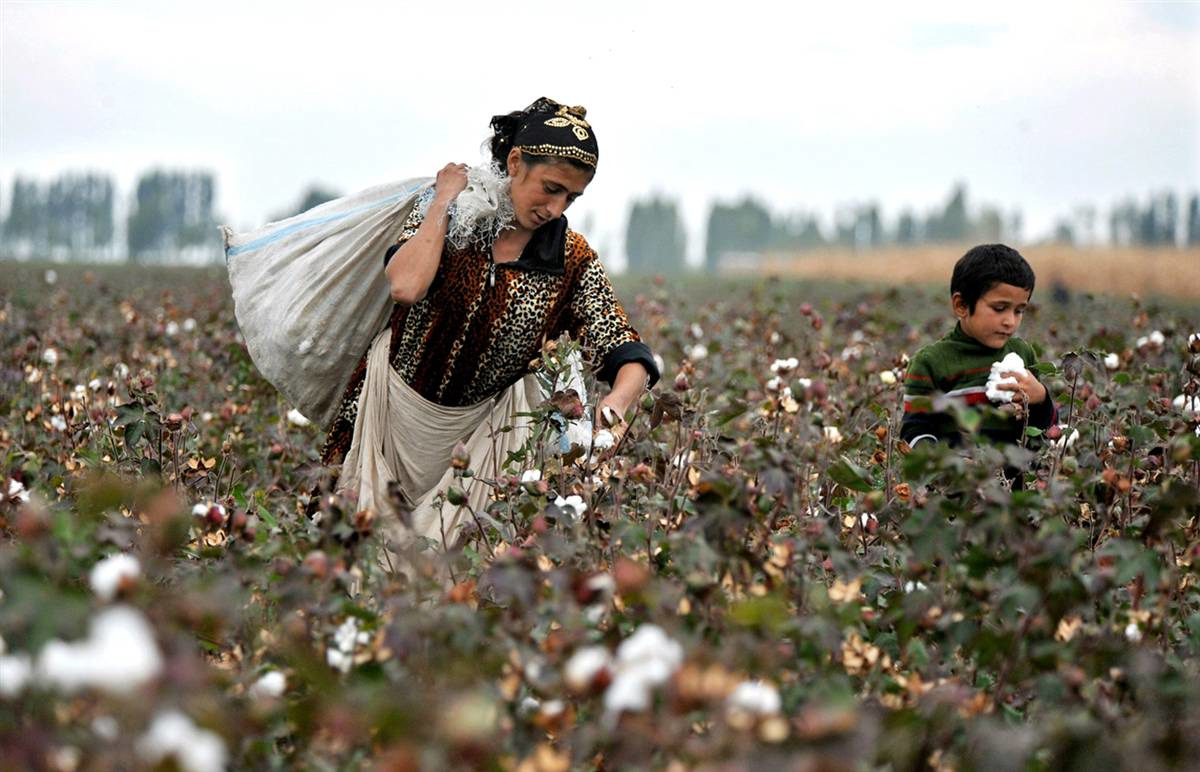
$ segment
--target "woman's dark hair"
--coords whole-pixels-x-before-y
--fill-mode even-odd
[[[546,98],[540,98],[524,109],[493,117],[490,124],[493,131],[492,137],[487,141],[493,160],[500,165],[501,169],[506,169],[506,160],[514,144],[515,136],[521,124],[522,119],[531,114],[538,113],[552,113],[561,106],[557,103]],[[594,174],[595,168],[575,159],[522,152],[523,161],[530,166],[534,165],[553,162],[567,163],[590,174]]]
[[[1003,283],[1025,289],[1032,294],[1035,284],[1034,270],[1018,251],[1002,244],[985,244],[972,247],[957,262],[953,270],[950,289],[951,295],[960,294],[970,313],[974,313],[978,299],[996,285]]]

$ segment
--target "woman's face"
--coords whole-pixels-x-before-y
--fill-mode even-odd
[[[557,219],[584,192],[594,174],[581,169],[569,163],[555,160],[543,163],[530,164],[525,161],[520,150],[513,148],[508,157],[508,170],[511,181],[511,195],[518,226],[524,229],[533,230],[551,220]]]

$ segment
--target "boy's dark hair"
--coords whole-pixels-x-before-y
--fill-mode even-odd
[[[956,292],[961,295],[970,312],[974,313],[978,299],[993,287],[1003,282],[1032,292],[1035,285],[1035,275],[1033,269],[1018,251],[1002,244],[985,244],[972,247],[957,261],[953,270],[950,289],[952,298]]]

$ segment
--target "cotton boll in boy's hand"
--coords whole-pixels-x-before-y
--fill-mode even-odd
[[[986,386],[986,395],[989,401],[1008,403],[1012,402],[1017,392],[997,388],[1004,383],[1014,385],[1018,382],[1012,377],[1002,377],[1001,373],[1011,372],[1016,373],[1022,373],[1026,372],[1025,364],[1020,355],[1014,352],[1010,352],[1001,360],[992,364],[990,373]]]

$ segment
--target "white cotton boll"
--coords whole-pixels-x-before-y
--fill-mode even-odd
[[[353,657],[333,647],[327,649],[326,656],[327,664],[334,669],[344,674],[349,672],[353,664]]]
[[[286,689],[286,676],[278,670],[272,670],[262,675],[248,690],[248,694],[253,698],[277,698],[283,695]]]
[[[200,414],[201,420],[205,423],[211,422],[214,416],[212,412],[206,411]]]
[[[570,514],[573,518],[578,519],[582,517],[586,512],[588,508],[579,495],[571,495],[567,497],[557,497],[554,503],[560,509]]]
[[[192,515],[198,517],[206,517],[209,508],[209,505],[202,503],[196,503],[192,509]]]
[[[698,339],[703,338],[704,333],[702,327],[697,323],[693,323],[690,328],[690,333],[693,338]]]
[[[28,383],[38,383],[42,377],[42,371],[37,368],[31,368],[25,380]]]
[[[844,439],[837,426],[825,426],[822,431],[824,438],[832,444],[836,445],[841,443]]]
[[[616,588],[615,581],[612,575],[607,573],[599,573],[587,580],[585,587],[590,590],[610,595],[614,592]]]
[[[117,553],[103,559],[94,565],[90,573],[89,579],[92,590],[102,602],[109,602],[114,599],[122,584],[128,581],[133,582],[140,578],[141,573],[140,564],[137,558],[126,553]]]
[[[650,665],[650,677],[657,683],[663,682],[682,664],[683,650],[680,644],[668,637],[662,629],[652,624],[642,624],[634,634],[620,644],[617,649],[616,658],[619,667],[623,669],[642,664]]]
[[[581,419],[567,421],[566,438],[569,445],[578,446],[586,452],[590,449],[593,435],[593,425],[590,420]]]
[[[357,619],[354,617],[348,617],[337,629],[334,635],[334,639],[338,649],[344,652],[353,653],[357,641],[359,632]]]
[[[1127,640],[1134,642],[1139,642],[1142,638],[1142,632],[1136,623],[1131,622],[1124,628],[1124,634]]]
[[[777,345],[782,341],[782,337],[778,331],[772,331],[768,339],[769,345]]]
[[[186,332],[190,332],[194,331],[197,325],[196,321],[191,317],[185,319],[182,325],[182,329]]]
[[[305,427],[310,425],[310,421],[297,409],[293,408],[287,413],[286,418],[289,424],[299,427]]]
[[[1147,335],[1138,338],[1135,345],[1138,348],[1152,347],[1154,348],[1161,347],[1165,342],[1165,336],[1160,330],[1154,330]]]
[[[11,500],[16,500],[24,503],[29,501],[30,496],[25,486],[20,481],[10,478],[6,496]]]
[[[1187,416],[1196,416],[1200,415],[1200,394],[1194,395],[1179,394],[1173,401],[1173,406],[1182,412]]]
[[[5,656],[0,655],[0,697],[7,698],[13,698],[22,692],[31,679],[33,672],[33,667],[30,657],[24,653]]]
[[[632,672],[624,672],[617,675],[606,690],[604,697],[605,710],[608,715],[614,717],[624,712],[640,712],[648,709],[650,705],[651,693],[651,687],[643,678]]]
[[[779,713],[782,707],[782,702],[778,691],[775,686],[758,680],[741,682],[729,695],[726,699],[726,706],[732,711],[739,711],[760,716],[767,716]]]
[[[879,373],[879,380],[886,385],[893,385],[897,383],[897,375],[891,370],[886,370]]]
[[[165,327],[165,335],[172,337],[178,334],[180,328],[178,323],[173,320],[169,321]]]
[[[1105,356],[1103,361],[1107,370],[1115,370],[1119,369],[1121,364],[1120,357],[1117,353],[1110,353]]]
[[[1071,449],[1080,437],[1078,429],[1069,429],[1068,425],[1064,424],[1058,424],[1063,433],[1058,438],[1051,440],[1051,445],[1056,449]]]
[[[1011,403],[1016,392],[998,389],[999,385],[1014,385],[1018,382],[1012,377],[1001,377],[1001,373],[1008,372],[1023,373],[1027,372],[1024,361],[1017,352],[1010,352],[1002,359],[992,364],[986,387],[986,396],[991,402]]]
[[[605,694],[605,709],[610,722],[625,711],[642,711],[649,707],[653,688],[667,681],[683,662],[683,650],[680,644],[668,637],[662,629],[653,624],[644,624],[631,636],[618,646],[614,663],[614,677]]]
[[[91,723],[92,731],[102,740],[109,742],[114,742],[119,736],[119,725],[116,719],[111,716],[97,716]]]
[[[55,366],[59,359],[59,355],[56,349],[47,347],[43,352],[41,358],[42,362],[50,366]]]
[[[129,369],[127,365],[123,363],[119,363],[114,366],[113,375],[119,380],[125,380],[129,375]]]
[[[226,768],[228,761],[226,747],[221,737],[214,732],[197,727],[189,717],[175,710],[171,710],[157,715],[147,732],[138,741],[136,746],[139,757],[149,765],[157,765],[173,757],[184,772],[220,772]]]
[[[46,284],[50,285],[54,285],[58,279],[58,275],[54,269],[47,269],[44,273],[44,280]]]
[[[523,472],[521,478],[521,483],[527,483],[540,481],[542,478],[542,472],[537,469],[531,469]]]
[[[52,428],[59,432],[65,432],[68,428],[66,420],[60,415],[55,415],[51,417],[50,422]]]
[[[52,639],[39,653],[36,670],[38,680],[68,693],[89,687],[115,694],[130,694],[160,674],[162,667],[162,658],[152,629],[141,612],[126,606],[116,606],[102,611],[92,620],[87,638],[74,644]]]
[[[564,681],[569,688],[577,692],[584,692],[591,686],[600,673],[612,668],[612,658],[608,650],[600,646],[588,646],[577,650],[566,663],[563,673]]]
[[[100,379],[94,377],[87,385],[92,392],[96,392],[100,391],[103,385]]]
[[[72,390],[72,394],[75,399],[80,400],[85,399],[88,390],[84,384],[76,384]]]
[[[770,366],[770,371],[777,375],[781,374],[785,375],[795,370],[799,365],[799,360],[793,356],[785,359],[776,359]]]
[[[610,430],[604,429],[600,429],[594,436],[592,442],[593,449],[601,451],[611,449],[615,444],[615,436]]]
[[[687,348],[687,354],[688,358],[694,361],[700,361],[708,357],[709,353],[707,346],[701,343],[699,343]]]
[[[541,706],[541,703],[535,698],[531,696],[527,696],[518,704],[517,711],[517,715],[522,718],[528,718],[536,714]]]
[[[926,585],[922,582],[909,580],[904,584],[903,589],[905,593],[911,593],[917,591],[923,591],[927,589]]]

